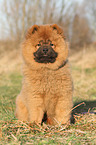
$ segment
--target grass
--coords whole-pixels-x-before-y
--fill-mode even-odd
[[[73,109],[73,112],[75,120],[75,124],[69,124],[53,126],[49,126],[45,123],[41,126],[37,124],[30,124],[29,122],[25,122],[19,121],[15,118],[14,112],[15,108],[15,101],[16,97],[20,91],[21,89],[21,84],[22,78],[21,74],[17,71],[1,73],[0,78],[0,123],[1,121],[0,138],[1,136],[0,143],[2,145],[28,145],[26,144],[42,145],[42,144],[46,145],[50,144],[55,145],[61,144],[68,145],[84,145],[82,144],[95,145],[96,143],[96,68],[95,66],[90,68],[82,68],[82,66],[77,66],[75,61],[73,64],[72,62],[72,72],[74,83],[74,89],[75,87],[73,101],[75,106],[81,103],[82,104],[81,105]],[[81,102],[85,102],[85,106],[83,103]]]

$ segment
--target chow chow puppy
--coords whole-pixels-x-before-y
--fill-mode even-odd
[[[23,75],[24,75],[21,92],[20,93],[17,97],[16,102],[16,117],[20,120],[39,123],[41,124],[43,118],[45,113],[46,113],[47,117],[47,121],[48,123],[53,125],[58,124],[64,124],[70,120],[70,116],[72,107],[72,91],[73,93],[72,85],[72,81],[69,67],[68,56],[68,44],[65,39],[65,37],[63,33],[63,30],[56,24],[52,24],[54,25],[33,25],[28,31],[22,44],[22,54],[24,62],[23,65]]]

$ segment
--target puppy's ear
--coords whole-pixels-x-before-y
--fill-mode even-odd
[[[67,38],[64,36],[64,32],[62,28],[56,24],[52,24],[54,25],[50,25],[54,31],[55,29],[59,35],[60,34],[65,40]]]
[[[28,31],[25,37],[26,39],[30,38],[30,36],[36,32],[37,31],[38,31],[39,26],[37,25],[33,25]]]

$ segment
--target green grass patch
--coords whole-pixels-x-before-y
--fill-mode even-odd
[[[1,120],[8,121],[6,120],[10,120],[10,118],[14,117],[14,116],[15,100],[17,95],[20,91],[21,87],[21,82],[22,76],[20,74],[16,73],[12,74],[10,74],[6,76],[5,74],[5,77],[3,73],[2,78],[0,84],[0,108],[1,116]]]
[[[96,67],[92,68],[87,68],[85,69],[85,73],[89,74],[95,72],[96,71]]]

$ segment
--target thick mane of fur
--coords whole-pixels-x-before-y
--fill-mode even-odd
[[[64,36],[63,30],[58,26],[55,24],[51,25],[43,25],[37,26],[39,25],[33,25],[28,31],[26,35],[26,38],[24,42],[23,41],[22,50],[23,57],[25,62],[30,65],[32,69],[38,69],[43,67],[47,67],[49,69],[58,69],[59,65],[60,67],[68,57],[68,43],[65,41]],[[36,50],[36,46],[41,40],[46,41],[46,40],[50,40],[54,45],[55,46],[54,51],[56,51],[57,54],[58,52],[58,57],[57,57],[55,62],[54,63],[54,64],[47,63],[46,65],[44,64],[42,64],[38,65],[38,63],[34,61],[34,57],[33,54],[34,54]]]

